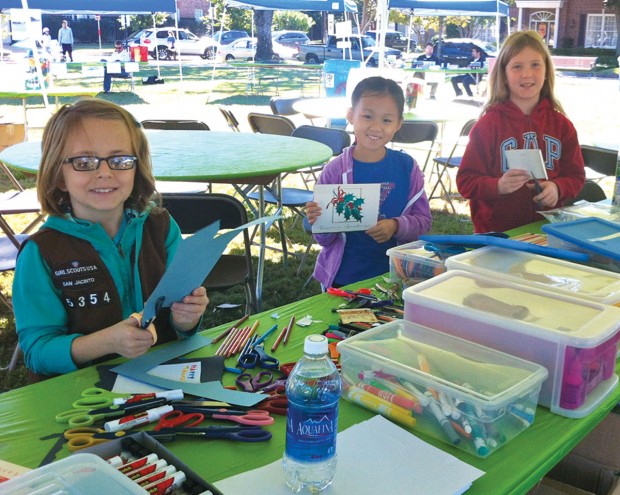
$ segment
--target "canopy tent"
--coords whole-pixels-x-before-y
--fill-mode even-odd
[[[26,8],[22,4],[22,0],[0,0],[0,9],[16,9],[27,8],[41,10],[48,13],[65,14],[100,15],[123,14],[150,14],[156,12],[161,12],[172,13],[176,12],[175,0],[60,0],[29,0]]]
[[[378,0],[377,9],[377,20],[378,38],[377,42],[382,53],[384,48],[385,33],[387,29],[390,8],[405,9],[411,10],[413,16],[436,16],[440,18],[450,16],[469,16],[473,17],[496,16],[496,38],[499,46],[499,16],[509,16],[509,7],[506,2],[499,0]],[[384,57],[380,56],[380,68],[383,64]],[[440,23],[440,38],[442,37]]]
[[[413,15],[418,16],[472,16],[472,17],[501,15],[506,17],[509,13],[509,7],[507,3],[499,0],[387,0],[388,8],[409,9],[413,10]]]
[[[269,10],[286,10],[309,11],[340,12],[357,12],[357,7],[354,0],[227,0],[225,6],[236,8],[251,8]]]

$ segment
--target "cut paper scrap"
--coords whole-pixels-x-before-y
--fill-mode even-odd
[[[266,222],[269,227],[279,216],[258,218],[239,227],[218,235],[220,222],[218,221],[198,231],[191,236],[182,240],[172,261],[155,289],[145,304],[142,321],[149,323],[161,307],[168,307],[174,302],[180,300],[194,289],[200,286],[215,265],[230,241],[246,228]]]
[[[322,184],[314,186],[314,199],[322,208],[321,214],[312,226],[312,233],[346,232],[351,231],[366,231],[377,223],[379,216],[380,190],[381,184]]]
[[[169,344],[151,349],[148,353],[128,361],[112,369],[113,372],[150,384],[170,390],[175,389],[182,389],[184,393],[241,406],[252,406],[265,399],[265,394],[236,391],[225,389],[220,382],[191,383],[175,381],[151,375],[147,372],[157,366],[174,358],[187,354],[210,344],[212,339],[199,335],[176,341]]]

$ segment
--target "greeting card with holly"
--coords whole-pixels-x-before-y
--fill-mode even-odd
[[[312,232],[319,233],[357,231],[363,231],[375,225],[378,219],[380,184],[333,184],[329,185],[324,184],[314,186],[314,199],[322,208],[322,213],[313,225]]]

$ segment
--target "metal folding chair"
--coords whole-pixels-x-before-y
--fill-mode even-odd
[[[163,196],[163,205],[178,224],[183,234],[192,234],[220,219],[220,229],[233,229],[245,224],[248,220],[246,209],[240,201],[230,195],[215,193],[203,194],[170,194]],[[255,284],[251,256],[251,243],[247,227],[243,232],[244,255],[223,254],[220,258],[202,285],[209,291],[222,291],[241,284],[244,288],[246,301],[246,314],[257,311]]]
[[[257,133],[281,135],[290,136],[296,127],[292,121],[283,115],[276,115],[251,112],[248,115],[248,122],[253,132]]]
[[[270,99],[270,107],[274,115],[281,115],[285,116],[299,114],[300,112],[296,111],[293,107],[294,103],[303,99],[299,97],[283,97],[275,96]]]
[[[436,177],[436,179],[429,195],[429,200],[445,198],[455,215],[456,209],[453,203],[452,180],[449,173],[449,169],[455,169],[459,167],[461,162],[462,157],[459,153],[467,145],[469,134],[477,119],[470,119],[462,128],[457,139],[454,144],[448,157],[436,157],[433,159],[434,165],[433,172]],[[435,194],[439,187],[439,195]]]
[[[616,150],[607,149],[588,145],[581,145],[581,149],[585,167],[586,167],[586,178],[597,182],[608,176],[615,176],[618,154]]]
[[[392,140],[392,148],[396,144],[404,144],[408,145],[422,143],[429,143],[428,150],[422,169],[423,172],[426,172],[426,167],[433,152],[436,152],[436,141],[439,131],[439,127],[435,122],[429,121],[404,121],[401,127]]]
[[[232,112],[232,111],[226,109],[220,106],[221,107],[218,107],[221,113],[224,117],[229,127],[235,132],[240,132],[239,123],[238,121]]]

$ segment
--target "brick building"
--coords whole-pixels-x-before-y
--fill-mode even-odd
[[[177,0],[177,13],[180,19],[193,19],[197,21],[200,21],[202,17],[209,15],[210,1],[208,0]]]
[[[564,48],[581,47],[591,47],[615,49],[618,37],[614,13],[609,9],[603,9],[603,0],[517,0],[510,13],[512,19],[516,19],[512,26],[513,30],[531,29],[536,30],[546,39],[550,47]]]

